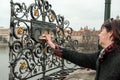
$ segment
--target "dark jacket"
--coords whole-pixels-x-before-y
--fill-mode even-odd
[[[96,76],[96,80],[120,80],[120,48],[118,47],[112,47],[111,49],[111,46],[109,51],[109,48],[107,52],[107,50],[105,50],[105,54],[104,55],[101,59],[99,57],[98,59],[100,52],[93,53],[89,54],[91,53],[88,54],[82,53],[76,51],[72,51],[64,48],[61,48],[61,53],[62,53],[61,57],[74,63],[80,66],[93,69],[96,70],[97,75]]]

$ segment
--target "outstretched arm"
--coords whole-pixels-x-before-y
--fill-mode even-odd
[[[97,53],[91,54],[86,54],[75,51],[72,51],[68,49],[62,48],[54,44],[51,39],[51,35],[49,34],[47,34],[46,37],[46,39],[45,39],[49,46],[53,49],[54,49],[54,54],[60,57],[70,61],[73,63],[74,63],[80,66],[90,68],[95,69],[96,63],[97,57],[98,59],[98,54]]]

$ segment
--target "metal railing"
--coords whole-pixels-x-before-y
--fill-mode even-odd
[[[10,31],[9,50],[9,60],[10,66],[9,80],[29,80],[32,78],[33,78],[36,80],[47,80],[64,79],[66,75],[67,75],[75,69],[76,65],[72,64],[69,62],[56,56],[53,54],[53,50],[46,44],[45,40],[39,40],[39,37],[43,37],[46,33],[46,32],[52,35],[52,38],[53,42],[65,47],[67,47],[71,49],[75,49],[74,45],[72,44],[71,43],[72,40],[70,36],[72,32],[72,28],[69,27],[69,22],[68,20],[64,20],[64,17],[60,15],[56,15],[56,14],[52,8],[51,4],[49,4],[49,2],[45,0],[35,0],[35,2],[31,4],[27,7],[25,3],[13,2],[13,0],[11,0],[11,8],[10,27]],[[38,76],[35,79],[34,77]],[[73,67],[68,67],[71,66]]]

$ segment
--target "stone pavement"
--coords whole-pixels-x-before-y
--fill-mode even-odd
[[[66,77],[64,80],[95,80],[95,76],[96,72],[94,70],[80,69],[81,70],[77,70]]]

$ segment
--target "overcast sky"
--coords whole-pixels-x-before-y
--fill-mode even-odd
[[[48,0],[48,2],[52,5],[52,9],[57,13],[55,14],[60,14],[64,16],[65,18],[65,19],[69,20],[70,24],[70,28],[71,27],[75,30],[79,30],[81,27],[88,26],[89,29],[93,29],[94,27],[98,30],[100,29],[101,25],[104,21],[104,12],[105,0]],[[1,0],[0,7],[1,11],[0,9],[0,27],[2,27],[9,28],[10,18],[10,0]],[[111,0],[111,17],[116,18],[117,15],[120,15],[120,0]],[[33,0],[12,0],[16,2],[17,1],[21,2],[25,1],[26,4],[30,4],[35,1]]]

